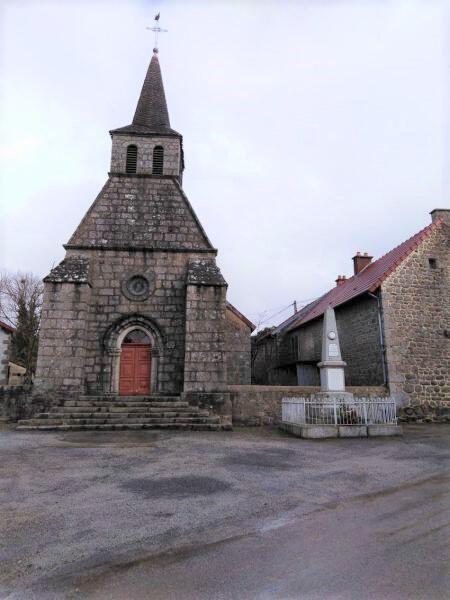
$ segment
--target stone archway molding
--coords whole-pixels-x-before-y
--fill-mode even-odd
[[[135,329],[142,330],[149,338],[151,342],[152,363],[151,366],[151,393],[159,392],[159,368],[163,357],[164,337],[158,325],[151,319],[142,315],[134,314],[122,318],[109,326],[103,337],[103,344],[105,360],[105,392],[115,395],[119,394],[120,359],[122,343],[128,333]]]

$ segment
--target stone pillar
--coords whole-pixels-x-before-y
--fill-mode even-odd
[[[86,341],[86,332],[90,306],[91,288],[86,276],[87,264],[86,259],[66,259],[45,278],[44,294],[35,382],[36,389],[56,389],[63,390],[84,391],[84,380]]]
[[[226,287],[209,285],[187,285],[185,361],[184,368],[184,391],[215,391],[224,390],[226,386],[225,324],[226,298]]]
[[[221,418],[222,427],[231,427],[232,411],[230,395],[227,391],[227,386],[225,329],[226,325],[226,293],[227,285],[214,261],[210,259],[195,259],[189,264],[186,293],[186,325],[183,399],[194,405],[210,410]]]

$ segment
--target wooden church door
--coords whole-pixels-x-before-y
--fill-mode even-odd
[[[151,347],[149,337],[141,330],[134,330],[126,336],[122,345],[120,361],[119,390],[119,395],[148,395],[150,391],[151,363]]]

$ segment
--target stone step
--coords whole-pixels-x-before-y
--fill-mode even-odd
[[[145,418],[186,417],[209,417],[209,411],[205,410],[174,410],[135,412],[136,411],[126,412],[92,411],[87,410],[84,412],[71,412],[53,411],[45,413],[39,413],[33,418],[46,419],[58,419],[81,418],[112,418],[116,419]]]
[[[54,408],[61,410],[65,409],[74,411],[81,411],[88,409],[111,411],[138,410],[154,409],[158,410],[165,409],[189,409],[196,408],[191,406],[187,402],[167,403],[163,402],[135,403],[124,403],[112,404],[98,403],[79,402],[75,403],[66,403],[62,405],[54,405]]]
[[[120,407],[112,406],[96,406],[89,405],[80,407],[66,406],[53,406],[49,409],[52,412],[71,413],[94,412],[103,412],[120,413],[131,412],[138,413],[153,412],[178,411],[182,412],[191,411],[196,411],[198,407],[188,405],[184,406],[171,406],[165,405],[157,406],[149,405],[140,407],[130,406],[124,406]]]
[[[219,423],[181,423],[159,424],[135,423],[128,423],[126,424],[87,425],[18,425],[15,430],[22,431],[30,431],[34,430],[39,431],[86,431],[99,430],[103,431],[112,430],[138,430],[142,429],[149,430],[164,430],[217,431],[223,428]]]
[[[112,396],[108,395],[81,395],[74,400],[85,401],[120,402],[142,402],[155,401],[172,402],[176,402],[180,400],[180,395],[175,395],[153,394],[154,395],[142,396],[122,396],[116,395]]]
[[[23,420],[19,422],[19,426],[26,425],[38,426],[57,425],[85,425],[108,424],[127,424],[127,421],[119,418],[90,418],[82,419],[78,418],[70,419],[36,419]],[[193,423],[219,423],[220,419],[216,417],[199,417],[173,417],[151,418],[145,418],[129,419],[131,423],[167,424],[174,423],[186,424]]]

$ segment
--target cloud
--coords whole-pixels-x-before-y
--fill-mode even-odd
[[[448,183],[448,123],[446,119],[448,101],[446,3],[417,1],[277,2],[190,3],[112,2],[81,2],[9,2],[3,27],[1,201],[10,216],[3,223],[1,263],[11,269],[33,270],[44,275],[53,261],[62,257],[62,246],[103,184],[109,167],[110,140],[108,130],[130,123],[154,42],[145,27],[161,7],[161,24],[170,31],[160,38],[160,57],[172,126],[183,134],[186,159],[184,187],[211,240],[219,249],[218,259],[228,281],[230,299],[243,313],[260,314],[297,300],[313,298],[332,286],[337,273],[351,273],[351,257],[357,249],[379,256],[427,224],[431,208],[448,204],[444,183]]]

